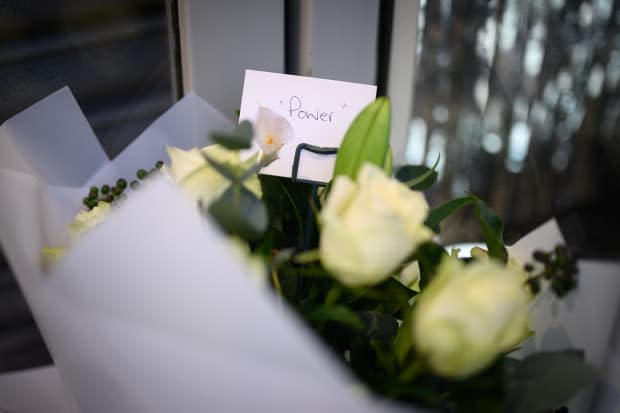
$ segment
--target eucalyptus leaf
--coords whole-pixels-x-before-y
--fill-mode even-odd
[[[424,224],[431,229],[436,233],[440,233],[440,223],[445,219],[457,211],[461,208],[467,205],[474,203],[474,199],[468,196],[466,196],[449,201],[431,210],[430,211]]]
[[[232,133],[213,132],[211,135],[212,141],[232,150],[247,149],[251,147],[251,143],[253,136],[253,130],[251,122],[245,120],[238,124]]]
[[[207,155],[203,153],[202,155],[212,168],[220,174],[234,183],[239,181],[239,169],[229,164],[217,161],[213,159]]]
[[[211,204],[208,210],[220,225],[224,231],[231,235],[235,235],[247,240],[252,241],[257,239],[266,231],[268,224],[268,215],[267,210],[263,202],[250,191],[240,184],[232,184],[223,194],[220,198]]]
[[[575,351],[558,351],[554,352],[542,352],[531,355],[508,370],[506,377],[507,392],[506,405],[511,413],[525,413],[549,411],[564,404],[580,389],[593,381],[596,377],[596,371],[583,361],[583,355]]]
[[[258,163],[253,164],[245,171],[243,173],[240,177],[240,181],[244,181],[257,173],[264,167],[268,165],[278,158],[277,154],[275,153],[262,157]]]
[[[337,154],[334,169],[334,177],[338,175],[345,175],[355,180],[363,163],[370,162],[384,169],[389,145],[390,121],[391,116],[390,101],[384,97],[380,97],[366,107],[354,120],[345,134]]]

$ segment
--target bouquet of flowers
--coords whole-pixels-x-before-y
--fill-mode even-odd
[[[211,145],[186,149],[167,146],[168,158],[149,165],[133,165],[135,176],[118,177],[107,182],[102,178],[81,195],[82,209],[68,225],[70,236],[64,245],[48,243],[43,252],[45,269],[52,272],[68,271],[64,256],[92,247],[104,249],[109,246],[96,244],[89,232],[122,231],[122,225],[105,222],[118,210],[119,218],[133,201],[142,208],[154,201],[152,195],[170,193],[161,190],[162,180],[176,183],[204,220],[176,217],[178,229],[161,222],[163,234],[207,229],[211,260],[231,248],[240,263],[223,266],[220,271],[246,272],[252,285],[268,286],[281,307],[291,308],[333,353],[327,364],[339,364],[350,370],[371,393],[418,407],[458,412],[542,412],[567,411],[563,405],[582,387],[593,379],[595,373],[578,350],[547,351],[530,354],[516,351],[532,334],[530,327],[531,304],[539,294],[554,294],[559,301],[577,287],[577,259],[565,245],[540,245],[528,263],[517,260],[503,244],[503,223],[485,202],[471,193],[438,206],[429,207],[422,192],[438,179],[434,167],[408,165],[393,171],[389,143],[390,101],[381,97],[364,109],[351,124],[338,150],[332,179],[325,187],[259,173],[262,168],[278,160],[278,150],[293,139],[293,130],[285,118],[262,106],[255,124],[245,120],[227,131],[211,131]],[[464,208],[473,208],[485,238],[486,248],[474,248],[466,258],[460,258],[458,249],[447,250],[438,242],[442,220]],[[109,272],[125,272],[146,281],[146,274],[133,273],[132,257],[158,250],[156,243],[145,239],[143,245],[123,244],[124,255],[108,265]],[[234,305],[243,302],[248,286],[236,284],[240,297],[219,297],[220,310],[239,322]],[[149,224],[157,226],[157,214],[143,210]],[[129,282],[140,301],[140,282]],[[175,251],[169,252],[174,262],[183,262]],[[105,274],[98,264],[92,263],[94,273]],[[192,237],[191,250],[201,248]],[[27,293],[31,306],[37,295]],[[44,336],[58,334],[43,328]],[[46,312],[35,306],[35,316]],[[210,273],[215,267],[198,266]],[[75,197],[76,190],[60,198]],[[173,206],[158,209],[174,211]],[[152,320],[167,325],[167,320]],[[164,285],[174,286],[174,279]]]

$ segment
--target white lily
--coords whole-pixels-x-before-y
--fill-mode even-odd
[[[263,153],[263,156],[268,156],[278,152],[283,145],[294,139],[294,132],[289,122],[284,117],[265,107],[260,106],[255,126],[255,141]]]

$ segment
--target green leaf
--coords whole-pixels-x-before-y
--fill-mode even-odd
[[[402,365],[406,359],[413,345],[411,329],[412,317],[412,311],[408,311],[401,323],[398,333],[395,338],[394,343],[394,351],[399,362]]]
[[[395,337],[398,331],[398,323],[394,317],[382,312],[365,310],[363,311],[358,311],[357,314],[365,326],[365,332],[368,337],[381,340],[387,340]]]
[[[422,292],[426,286],[432,279],[436,273],[436,270],[440,263],[443,257],[448,255],[443,247],[433,242],[427,242],[418,248],[414,256],[417,260],[420,268],[420,288]]]
[[[467,196],[466,197],[458,198],[447,202],[431,210],[430,211],[426,220],[425,225],[432,229],[436,233],[440,233],[440,223],[445,219],[461,208],[465,206],[473,203],[474,201],[471,197]]]
[[[437,174],[436,169],[440,159],[439,155],[431,169],[422,165],[408,165],[403,167],[397,172],[396,177],[407,186],[414,190],[421,190],[426,189],[434,184],[437,179]]]
[[[319,261],[320,259],[320,254],[318,249],[313,249],[311,250],[303,251],[296,254],[292,259],[296,264],[307,264]]]
[[[383,169],[387,176],[391,176],[392,175],[393,167],[393,153],[390,146],[388,146],[388,149],[385,160],[384,159]]]
[[[232,150],[247,149],[251,147],[251,143],[253,136],[253,130],[251,122],[244,120],[236,126],[235,130],[231,133],[214,132],[210,135],[213,141],[227,148]]]
[[[239,169],[227,163],[220,162],[213,159],[207,155],[203,153],[204,158],[212,168],[220,174],[234,183],[239,181]]]
[[[508,413],[504,406],[504,380],[506,369],[508,365],[506,362],[507,358],[501,358],[494,361],[491,365],[474,375],[467,378],[448,382],[446,391],[456,407],[455,412],[460,413],[476,412],[477,413]],[[534,413],[543,413],[541,412],[531,412]],[[475,397],[471,396],[475,393]]]
[[[507,387],[506,405],[510,407],[510,411],[514,413],[525,413],[549,411],[565,403],[583,387],[593,381],[596,377],[596,371],[584,362],[582,354],[575,351],[558,351],[554,352],[541,352],[528,357],[507,371],[506,377]]]
[[[489,256],[496,258],[505,263],[509,257],[503,241],[503,222],[487,204],[472,194],[470,196],[474,201],[476,206],[475,210],[475,214],[481,224],[489,253]]]
[[[364,162],[370,162],[383,169],[385,163],[389,145],[390,121],[391,116],[390,101],[384,97],[380,97],[366,107],[354,120],[345,134],[337,154],[334,170],[334,177],[338,175],[345,175],[355,180],[359,170]]]
[[[396,372],[397,365],[397,361],[394,353],[392,348],[386,341],[375,339],[371,339],[369,343],[374,351],[376,356],[377,362],[380,366],[387,374],[392,375]]]
[[[242,238],[250,241],[258,239],[266,230],[268,225],[268,217],[267,210],[263,202],[250,191],[240,184],[232,184],[223,194],[219,199],[212,203],[208,209],[209,213],[213,216],[220,225],[224,231],[231,235],[236,235]]]
[[[402,314],[409,308],[409,301],[416,293],[403,285],[395,279],[391,277],[385,281],[375,286],[356,290],[358,296],[369,302],[371,308],[375,308],[379,305],[381,305],[385,313],[397,315]]]
[[[413,190],[424,190],[432,186],[437,181],[437,172],[432,169],[422,165],[407,165],[398,169],[395,175],[396,179],[404,183]]]
[[[404,382],[400,380],[391,380],[387,379],[382,382],[375,385],[375,390],[388,395],[392,398],[401,398],[405,400],[415,400],[417,406],[421,408],[420,403],[423,403],[427,408],[432,409],[427,411],[439,411],[444,412],[453,411],[446,405],[445,396],[435,382],[418,382],[414,384],[410,382]],[[483,412],[474,412],[477,413]]]
[[[278,158],[276,153],[262,157],[259,162],[253,164],[246,170],[241,175],[239,179],[240,181],[244,181],[256,174],[260,171],[263,167],[268,165]],[[244,165],[245,167],[245,162]]]
[[[346,325],[356,330],[361,331],[365,331],[365,325],[356,314],[346,306],[338,305],[334,306],[326,305],[319,305],[306,314],[306,318],[311,321],[331,321]]]

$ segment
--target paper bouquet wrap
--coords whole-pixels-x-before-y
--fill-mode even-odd
[[[42,247],[68,244],[67,229],[89,187],[133,175],[137,167],[167,160],[166,144],[186,149],[208,145],[210,131],[231,129],[231,122],[191,92],[158,119],[113,161],[108,160],[69,90],[64,88],[7,121],[0,129],[0,241],[43,336],[66,389],[75,399],[77,412],[108,412],[301,411],[403,411],[403,407],[374,398],[352,377],[287,306],[266,289],[255,286],[248,275],[253,271],[212,221],[200,214],[197,206],[180,193],[175,185],[162,177],[151,179],[111,211],[105,222],[83,236],[61,260],[44,271],[41,258]],[[578,292],[559,303],[542,296],[535,303],[535,336],[522,351],[576,347],[584,349],[591,365],[603,367],[618,307],[620,280],[612,266],[582,261]],[[527,260],[533,247],[562,239],[556,224],[552,221],[511,248],[513,256]],[[572,404],[583,412],[588,410],[591,393],[584,393]]]

